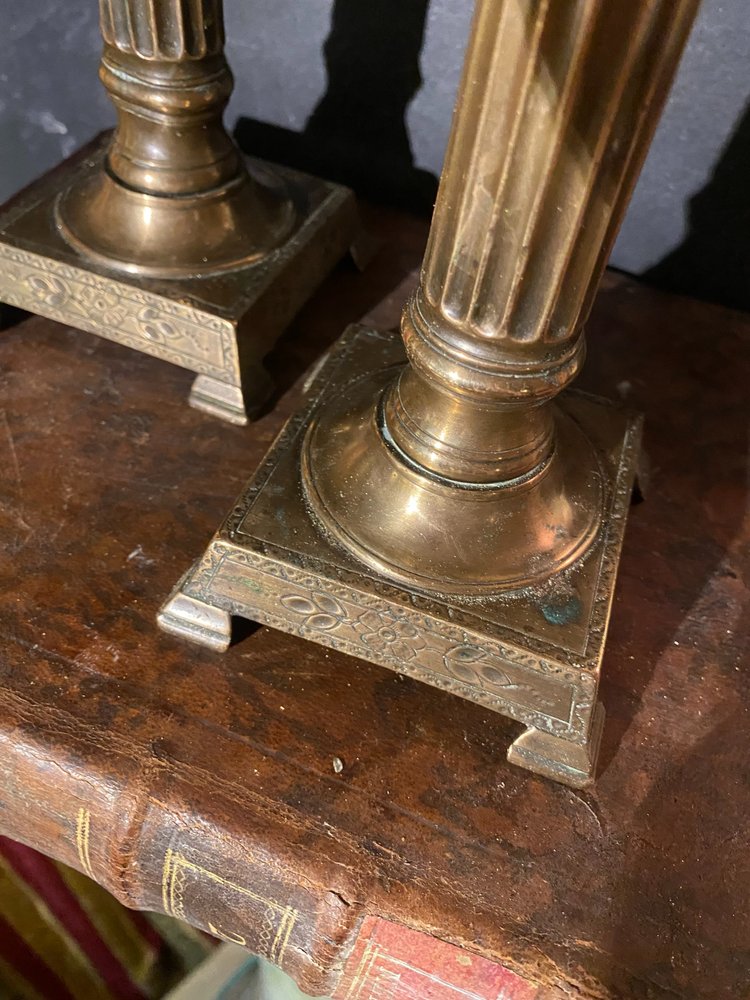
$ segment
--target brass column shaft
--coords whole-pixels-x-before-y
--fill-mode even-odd
[[[479,0],[419,290],[404,312],[403,334],[412,365],[386,397],[385,420],[396,445],[413,460],[445,478],[485,482],[515,478],[536,468],[552,448],[551,419],[544,404],[577,375],[584,355],[582,327],[695,12],[698,0],[503,0]]]
[[[166,196],[188,195],[210,190],[237,178],[243,169],[239,155],[222,124],[222,114],[233,88],[233,78],[223,54],[224,34],[221,0],[202,0],[188,6],[177,0],[100,0],[102,33],[105,47],[99,75],[118,112],[118,124],[109,155],[109,168],[115,176],[131,189]]]

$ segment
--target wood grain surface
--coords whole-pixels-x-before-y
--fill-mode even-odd
[[[0,831],[88,872],[131,906],[166,910],[272,957],[310,993],[334,992],[363,920],[371,914],[434,936],[518,973],[552,997],[739,998],[750,990],[750,923],[747,574],[750,554],[747,491],[750,318],[717,307],[659,294],[616,274],[606,278],[589,325],[589,360],[580,386],[645,410],[651,468],[645,498],[630,514],[601,688],[607,715],[599,780],[592,792],[578,793],[507,764],[504,753],[519,727],[479,707],[288,635],[239,625],[236,644],[222,657],[158,633],[155,612],[178,578],[197,557],[298,399],[302,373],[347,325],[370,310],[419,262],[426,232],[420,222],[378,211],[370,220],[385,246],[364,276],[344,265],[333,275],[276,348],[270,363],[280,390],[260,421],[248,428],[230,427],[186,407],[191,374],[94,336],[31,317],[4,331],[0,345]],[[397,320],[400,296],[393,296],[377,315],[384,324]]]

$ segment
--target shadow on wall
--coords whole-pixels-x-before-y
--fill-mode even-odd
[[[688,217],[689,229],[684,241],[655,265],[641,275],[642,279],[661,288],[750,312],[750,157],[750,103],[740,117],[737,127],[719,159],[709,183],[691,199]]]
[[[336,0],[333,10],[331,30],[324,48],[329,87],[301,133],[247,118],[239,119],[234,135],[241,148],[249,154],[288,165],[349,186],[368,199],[422,213],[432,213],[438,181],[434,174],[415,167],[405,119],[407,108],[422,83],[419,64],[429,0]]]

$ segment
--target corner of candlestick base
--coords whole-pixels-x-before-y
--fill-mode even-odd
[[[140,274],[136,261],[123,260],[117,267],[65,239],[56,215],[62,191],[103,173],[111,134],[105,133],[0,208],[0,302],[86,331],[197,373],[189,404],[229,422],[243,425],[255,416],[269,395],[270,379],[261,362],[288,324],[347,252],[366,259],[366,245],[354,195],[348,188],[281,166],[248,159],[248,169],[273,176],[294,206],[295,227],[280,245],[249,262],[224,271],[213,270],[208,259],[203,273]]]
[[[182,592],[183,578],[159,611],[157,618],[158,625],[164,631],[197,644],[203,645],[217,652],[227,651],[231,641],[231,619],[229,614],[220,608],[190,596]]]
[[[585,787],[594,777],[603,717],[597,694],[605,640],[640,441],[641,417],[601,400],[576,392],[565,393],[561,405],[589,438],[602,469],[604,515],[602,528],[585,557],[546,583],[520,591],[474,594],[437,593],[393,580],[362,560],[331,536],[316,518],[303,489],[302,464],[305,436],[321,408],[381,370],[395,375],[406,360],[400,336],[359,326],[350,328],[307,380],[302,410],[289,420],[206,550],[179,585],[158,617],[162,629],[215,649],[228,647],[230,616],[245,618],[371,662],[522,723],[528,730],[510,748],[509,761],[572,787]]]
[[[260,408],[272,391],[270,376],[258,381],[252,394],[244,395],[241,387],[204,375],[198,375],[193,382],[189,397],[189,404],[194,408],[233,424],[241,426],[247,425],[252,417]]]
[[[509,762],[568,786],[580,789],[594,784],[605,717],[604,707],[598,702],[594,713],[589,734],[583,743],[574,743],[534,728],[529,728],[512,743],[507,752],[507,758]]]

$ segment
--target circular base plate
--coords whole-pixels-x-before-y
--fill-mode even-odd
[[[56,221],[62,235],[78,252],[105,266],[133,274],[156,277],[183,277],[203,275],[234,269],[255,262],[282,244],[293,230],[298,215],[283,181],[267,172],[256,178],[244,173],[231,184],[204,194],[171,198],[135,191],[123,186],[104,169],[75,183],[60,195],[56,205]]]
[[[572,417],[556,412],[556,448],[548,461],[530,477],[508,483],[466,489],[411,468],[388,443],[378,424],[377,400],[395,372],[391,370],[363,377],[313,417],[302,448],[302,482],[311,509],[330,535],[369,566],[400,583],[434,592],[473,596],[536,585],[580,559],[593,543],[602,522],[604,506],[604,477],[594,448]]]

